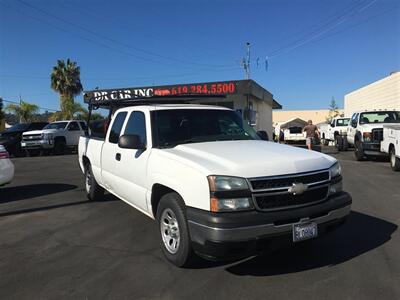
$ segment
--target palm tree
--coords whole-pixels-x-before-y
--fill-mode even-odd
[[[53,70],[51,74],[51,88],[60,94],[60,107],[63,114],[69,115],[68,109],[74,104],[74,96],[78,95],[82,92],[83,88],[80,79],[80,68],[76,63],[67,58],[67,61],[61,60],[57,60],[57,65],[53,67]]]
[[[37,105],[26,102],[21,100],[19,105],[15,104],[11,104],[7,105],[5,109],[10,112],[15,114],[20,120],[20,122],[28,122],[33,121],[34,115],[38,112],[39,108]]]

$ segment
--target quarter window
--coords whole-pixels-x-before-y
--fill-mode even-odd
[[[128,112],[121,112],[117,114],[114,120],[111,130],[110,129],[109,142],[112,143],[117,144],[119,139],[120,134],[125,120],[127,113]]]

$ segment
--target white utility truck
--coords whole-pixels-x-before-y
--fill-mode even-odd
[[[350,145],[354,146],[354,151],[356,159],[360,161],[371,156],[387,156],[387,153],[381,151],[381,143],[383,139],[383,126],[400,123],[400,112],[395,110],[370,110],[372,111],[354,112],[351,118],[350,123],[347,129],[347,140]]]
[[[383,139],[381,143],[381,151],[390,155],[390,165],[394,171],[400,171],[400,124],[395,124],[391,125],[383,125]]]
[[[303,129],[307,124],[307,122],[299,118],[293,118],[285,122],[280,122],[276,124],[275,129],[275,136],[279,139],[283,138],[283,142],[290,144],[305,144],[306,140],[306,135],[304,131],[303,133]]]
[[[263,250],[274,241],[298,242],[319,236],[343,223],[350,212],[352,200],[350,195],[342,190],[341,168],[336,158],[316,152],[261,140],[257,132],[234,111],[223,107],[192,104],[194,94],[183,97],[116,98],[120,93],[113,91],[114,97],[109,100],[100,100],[87,91],[85,98],[91,111],[96,108],[110,108],[108,129],[104,139],[89,135],[81,137],[79,144],[79,164],[85,176],[85,185],[88,198],[92,200],[101,199],[105,189],[149,217],[157,220],[161,248],[166,258],[175,265],[182,266],[189,264],[195,253],[206,259],[229,259],[251,255]]]
[[[320,133],[324,145],[328,145],[330,141],[331,142],[334,142],[336,147],[340,150],[347,150],[348,146],[346,137],[343,139],[338,137],[345,137],[347,133],[347,129],[350,119],[351,118],[333,118],[329,124],[328,125],[328,126],[321,127]]]
[[[78,120],[67,120],[63,121],[59,121],[48,124],[41,130],[27,131],[22,134],[21,148],[26,150],[30,154],[35,154],[41,151],[45,151],[52,152],[57,155],[62,154],[69,148],[77,148],[79,141],[79,137],[84,134],[87,129],[86,122]]]

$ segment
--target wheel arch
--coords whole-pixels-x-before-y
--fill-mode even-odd
[[[169,187],[163,184],[158,183],[154,183],[151,190],[151,201],[150,199],[151,206],[151,210],[154,217],[155,217],[157,213],[157,209],[160,201],[163,196],[169,193],[177,193],[183,199],[182,195],[178,192],[172,188]]]

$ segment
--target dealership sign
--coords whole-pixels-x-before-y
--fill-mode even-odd
[[[236,94],[238,91],[238,85],[236,81],[227,81],[223,82],[216,82],[204,83],[188,84],[148,87],[130,88],[106,90],[97,90],[85,92],[84,97],[85,102],[94,101],[92,102],[103,101],[122,100],[136,98],[145,98],[157,96],[191,95],[217,95]]]

